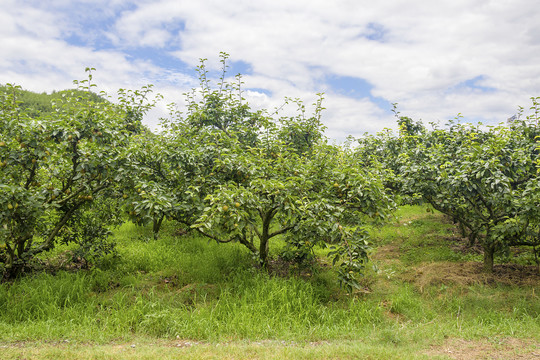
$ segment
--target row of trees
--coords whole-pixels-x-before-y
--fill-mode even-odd
[[[113,198],[118,191],[118,182],[122,167],[126,160],[122,150],[129,145],[134,134],[144,131],[139,120],[132,117],[134,113],[142,113],[149,107],[142,101],[151,89],[145,88],[141,92],[120,92],[120,105],[115,105],[89,91],[92,87],[90,72],[89,79],[79,82],[79,90],[57,93],[47,112],[39,112],[18,100],[23,93],[18,87],[9,84],[3,87],[0,96],[0,205],[0,261],[4,278],[18,275],[38,253],[52,249],[58,242],[77,242],[90,252],[101,246],[109,231],[109,225],[120,221],[115,211],[110,211],[111,216],[103,214],[107,210],[118,206],[107,199]]]
[[[164,219],[178,222],[219,243],[237,242],[245,246],[263,268],[268,266],[270,243],[279,236],[287,242],[287,254],[299,261],[312,257],[314,246],[331,246],[330,256],[338,267],[339,280],[350,289],[359,285],[355,279],[367,262],[367,235],[364,226],[369,223],[386,221],[395,207],[394,199],[420,199],[453,218],[472,243],[480,242],[484,248],[486,271],[492,271],[494,254],[514,246],[529,246],[535,250],[540,241],[538,171],[538,105],[535,98],[532,116],[505,126],[487,127],[452,122],[443,128],[429,129],[398,114],[399,134],[388,130],[373,136],[366,136],[342,146],[328,144],[321,121],[322,97],[314,104],[314,112],[309,116],[300,100],[287,100],[298,108],[296,116],[280,117],[275,113],[252,110],[242,97],[240,76],[226,82],[226,54],[222,54],[223,73],[215,86],[211,86],[203,61],[198,68],[201,86],[187,95],[187,112],[181,115],[172,104],[169,118],[163,120],[161,134],[153,134],[142,126],[141,119],[160,97],[151,98],[151,86],[135,91],[120,90],[115,105],[105,95],[92,93],[92,68],[86,81],[77,82],[78,90],[55,93],[49,108],[39,101],[39,109],[18,100],[27,93],[12,85],[3,86],[0,96],[0,262],[4,279],[22,273],[39,253],[52,249],[58,243],[79,243],[83,258],[111,251],[106,239],[112,226],[129,219],[139,224],[153,223],[155,238]]]
[[[150,86],[134,92],[120,91],[118,105],[108,101],[105,94],[94,95],[90,68],[88,80],[78,82],[79,89],[58,96],[48,112],[38,112],[19,103],[20,89],[8,84],[1,93],[0,155],[2,170],[0,174],[0,196],[3,206],[0,210],[0,261],[5,279],[16,276],[24,270],[35,256],[61,242],[78,242],[87,252],[102,249],[110,226],[123,220],[116,215],[121,208],[137,224],[153,223],[156,237],[165,218],[179,222],[207,237],[221,243],[237,242],[249,249],[262,267],[268,267],[270,243],[279,236],[286,240],[288,251],[299,259],[310,258],[316,245],[332,246],[331,256],[338,267],[339,280],[350,288],[357,286],[355,278],[367,261],[367,240],[363,225],[374,220],[384,220],[395,206],[385,189],[379,169],[353,165],[353,149],[328,144],[324,137],[321,121],[322,97],[315,104],[314,114],[308,116],[301,101],[288,100],[298,106],[297,116],[280,118],[265,111],[253,111],[242,97],[240,76],[232,82],[225,81],[226,54],[222,54],[223,73],[216,87],[211,87],[203,61],[199,69],[201,88],[187,94],[187,113],[179,114],[171,105],[171,115],[162,123],[163,131],[157,135],[145,130],[140,121],[155,100],[149,101]]]
[[[138,174],[126,188],[126,199],[129,212],[137,222],[153,222],[156,234],[163,218],[169,218],[186,225],[203,235],[220,243],[238,242],[248,248],[262,267],[268,267],[270,243],[279,235],[288,245],[288,252],[299,260],[312,257],[314,246],[332,246],[331,256],[338,268],[339,280],[350,288],[358,286],[355,277],[363,268],[367,259],[367,239],[364,225],[369,222],[383,220],[391,214],[394,204],[378,171],[353,164],[354,152],[351,148],[329,145],[323,135],[324,129],[321,122],[322,97],[315,103],[313,114],[307,117],[304,104],[296,100],[288,100],[298,107],[297,116],[274,118],[265,111],[252,111],[242,97],[240,76],[233,82],[225,82],[225,70],[215,89],[207,82],[204,63],[199,68],[202,88],[188,95],[187,113],[183,115],[174,112],[162,123],[163,131],[158,137],[141,136],[132,143],[129,159],[130,171]],[[222,60],[225,69],[226,55]]]
[[[441,128],[433,123],[430,131],[424,126],[398,114],[399,134],[394,134],[388,131],[360,140],[359,157],[365,159],[373,157],[385,164],[385,168],[390,169],[392,176],[388,178],[388,186],[403,196],[428,203],[435,209],[451,217],[459,226],[464,237],[468,237],[471,246],[479,242],[484,250],[484,270],[492,273],[495,253],[507,254],[512,247],[521,246],[531,248],[537,259],[540,245],[540,178],[539,174],[540,150],[540,111],[538,98],[532,98],[532,114],[523,119],[522,109],[517,119],[507,124],[496,126],[488,126],[459,123],[458,119],[450,122]]]

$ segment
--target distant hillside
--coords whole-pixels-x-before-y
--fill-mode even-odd
[[[52,112],[52,104],[54,100],[59,100],[66,96],[71,97],[71,96],[76,97],[87,98],[96,102],[109,101],[94,93],[77,90],[68,90],[54,91],[50,94],[44,93],[38,93],[21,89],[17,89],[17,100],[20,101],[19,107],[23,110],[27,111],[28,115],[32,117],[36,117],[40,115]],[[0,95],[10,90],[6,85],[0,85]]]
[[[81,102],[91,101],[95,103],[105,102],[110,103],[108,100],[95,93],[86,91],[70,89],[58,91],[54,91],[50,94],[44,93],[38,93],[18,88],[16,88],[16,98],[19,103],[19,108],[29,116],[34,119],[45,115],[52,114],[53,110],[53,104],[55,100],[61,101],[66,98],[76,98]],[[143,114],[133,110],[128,110],[124,113],[125,119],[125,129],[130,132],[136,134],[144,133],[149,136],[155,136],[147,126],[142,123]],[[0,95],[12,90],[13,88],[0,84]]]

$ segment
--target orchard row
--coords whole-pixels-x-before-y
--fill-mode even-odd
[[[241,96],[239,76],[234,83],[225,81],[225,71],[215,89],[210,86],[203,63],[198,67],[202,88],[187,95],[187,114],[172,112],[162,123],[162,132],[154,135],[141,124],[142,117],[158,99],[149,100],[151,87],[136,91],[120,90],[116,105],[93,93],[90,70],[88,80],[78,82],[79,90],[64,93],[50,105],[51,112],[25,108],[19,101],[21,90],[14,86],[5,86],[0,99],[0,262],[4,278],[16,277],[29,267],[36,256],[62,242],[80,244],[80,256],[89,259],[112,250],[107,240],[110,229],[128,218],[139,224],[152,223],[156,238],[164,218],[178,222],[219,243],[238,242],[250,250],[264,269],[269,263],[269,243],[279,235],[288,245],[283,255],[294,261],[305,261],[314,257],[314,246],[328,246],[341,283],[351,290],[358,285],[355,278],[365,266],[368,247],[366,225],[389,219],[397,201],[427,201],[434,208],[452,217],[472,242],[478,241],[484,246],[486,270],[492,269],[494,254],[514,246],[531,246],[534,250],[539,243],[538,134],[538,113],[529,119],[494,128],[455,124],[443,129],[429,130],[405,117],[398,117],[402,129],[397,135],[389,131],[373,136],[366,136],[347,146],[328,145],[321,120],[322,97],[314,104],[314,112],[307,117],[303,103],[291,99],[299,108],[296,116],[279,118],[264,111],[253,111]]]

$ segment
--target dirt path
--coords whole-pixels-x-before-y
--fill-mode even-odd
[[[490,342],[484,340],[477,340],[451,339],[441,346],[432,347],[426,354],[431,356],[438,355],[443,355],[451,359],[460,360],[478,360],[482,359],[499,360],[518,360],[540,359],[540,343],[532,340],[526,340],[511,338],[507,338]]]
[[[478,360],[483,359],[518,360],[540,360],[540,342],[513,338],[505,338],[492,341],[480,340],[449,339],[443,345],[432,346],[426,350],[420,350],[410,345],[390,348],[373,344],[369,345],[361,341],[327,341],[304,343],[289,341],[266,340],[260,341],[237,341],[221,343],[210,343],[187,340],[144,342],[96,345],[86,344],[71,344],[67,342],[43,343],[24,342],[0,345],[0,359],[15,359],[157,359],[284,359],[433,359]]]

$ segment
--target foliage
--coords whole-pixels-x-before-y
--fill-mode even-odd
[[[315,246],[331,246],[330,255],[339,269],[340,281],[351,289],[359,286],[353,276],[361,272],[367,260],[368,239],[365,225],[386,220],[394,205],[390,192],[402,203],[424,201],[452,218],[470,240],[470,245],[479,242],[484,248],[486,270],[491,271],[495,254],[506,254],[512,246],[528,246],[537,254],[540,245],[539,200],[539,98],[533,98],[533,115],[506,125],[489,127],[451,122],[445,127],[428,130],[422,123],[403,116],[394,108],[399,128],[397,136],[389,129],[339,146],[327,144],[321,119],[323,98],[320,93],[310,116],[301,100],[286,98],[284,105],[297,105],[296,115],[279,117],[280,108],[273,112],[251,109],[242,96],[242,77],[227,78],[227,54],[221,53],[222,73],[215,87],[211,85],[204,59],[198,69],[201,87],[186,94],[187,112],[181,115],[171,103],[169,117],[162,122],[163,132],[155,136],[141,126],[142,115],[153,105],[147,102],[150,86],[134,92],[120,89],[118,106],[92,92],[91,71],[88,79],[77,83],[80,89],[53,93],[51,102],[44,101],[46,94],[31,94],[11,85],[1,86],[3,122],[0,135],[1,199],[5,206],[0,213],[2,244],[1,260],[5,276],[12,276],[22,270],[27,261],[40,252],[51,249],[57,240],[80,243],[82,258],[111,251],[104,241],[111,225],[119,223],[118,208],[122,207],[132,221],[141,226],[152,222],[155,239],[165,219],[173,219],[219,243],[237,242],[248,248],[261,266],[266,268],[271,258],[269,243],[277,239],[284,240],[287,257],[300,261],[313,259]],[[105,196],[120,200],[107,203]]]
[[[304,106],[297,100],[293,100],[300,110],[297,116],[274,119],[264,111],[254,111],[245,103],[240,90],[241,79],[238,75],[232,83],[225,80],[227,54],[222,54],[223,72],[216,89],[211,88],[203,61],[199,67],[201,89],[187,94],[188,112],[184,117],[178,114],[163,122],[164,132],[158,139],[142,138],[133,142],[130,159],[133,175],[126,188],[126,198],[132,200],[128,211],[143,222],[169,217],[189,226],[209,238],[221,243],[239,242],[250,250],[263,268],[268,266],[270,241],[281,236],[289,245],[307,254],[313,252],[313,247],[331,244],[334,248],[335,263],[341,266],[340,278],[346,286],[358,286],[352,274],[358,274],[367,260],[367,239],[361,227],[374,219],[384,220],[392,210],[393,202],[385,192],[379,173],[352,164],[352,151],[344,147],[332,146],[326,143],[320,118],[322,110],[321,98],[316,102],[313,116],[306,118]]]
[[[389,129],[374,135],[366,135],[356,141],[355,160],[371,168],[378,165],[383,171],[385,186],[394,192],[402,204],[407,203],[427,202],[435,209],[448,215],[459,225],[464,236],[469,238],[471,247],[478,241],[484,249],[484,262],[486,271],[492,271],[494,254],[505,255],[513,245],[529,247],[536,253],[540,240],[538,221],[538,157],[539,115],[537,98],[533,98],[532,114],[522,121],[520,117],[511,123],[485,127],[481,124],[459,124],[459,116],[441,129],[435,123],[430,131],[420,123],[402,115],[394,108],[399,128],[397,136]]]
[[[121,225],[125,219],[119,215],[119,204],[113,189],[109,189],[100,194],[93,202],[91,207],[81,208],[68,220],[58,236],[58,242],[65,244],[75,244],[77,245],[72,252],[72,261],[80,263],[83,268],[88,269],[91,264],[99,263],[104,256],[112,254],[116,255],[115,243],[109,241],[109,237],[112,233],[111,228]]]
[[[408,203],[413,204],[418,201],[416,194],[402,190],[403,176],[400,159],[402,155],[416,146],[413,142],[406,140],[412,138],[420,138],[426,134],[426,129],[421,122],[415,122],[410,118],[401,115],[397,108],[397,104],[394,104],[393,111],[396,117],[399,131],[397,137],[391,129],[385,129],[375,134],[365,134],[361,137],[357,139],[351,137],[348,141],[352,143],[356,143],[354,157],[354,161],[379,173],[383,180],[385,187],[390,190],[400,203],[404,204]]]
[[[412,194],[418,193],[436,209],[450,216],[459,223],[465,235],[469,237],[471,245],[479,240],[484,250],[484,264],[486,271],[492,271],[494,254],[507,252],[510,246],[537,246],[540,242],[537,219],[538,175],[535,164],[538,160],[538,152],[535,139],[540,132],[537,116],[533,116],[525,120],[518,120],[506,126],[488,127],[484,129],[481,125],[457,124],[451,122],[447,129],[436,129],[419,136],[404,135],[408,145],[400,156],[403,191]]]
[[[17,100],[19,109],[24,112],[28,116],[32,118],[37,118],[41,116],[54,113],[54,103],[61,101],[66,97],[87,98],[95,102],[104,102],[108,100],[93,92],[89,92],[83,89],[73,89],[57,91],[53,91],[51,94],[43,93],[37,93],[19,88],[17,90]],[[0,93],[9,93],[12,91],[12,87],[11,83],[6,85],[0,85]]]
[[[468,339],[467,348],[475,341],[485,345],[488,341],[498,348],[504,347],[506,342],[524,344],[529,356],[535,353],[540,335],[540,304],[537,300],[539,278],[516,271],[511,278],[479,273],[476,264],[466,260],[461,253],[454,253],[458,258],[441,260],[439,248],[452,253],[452,242],[439,240],[441,235],[451,236],[451,227],[440,213],[426,213],[425,206],[404,206],[396,213],[400,220],[373,230],[373,237],[384,246],[372,249],[379,272],[366,271],[365,280],[373,281],[370,287],[351,296],[340,290],[335,283],[334,268],[321,266],[320,271],[299,277],[269,276],[253,269],[248,252],[241,244],[219,245],[195,233],[177,236],[178,224],[165,221],[157,241],[147,241],[143,235],[152,235],[152,226],[137,227],[129,222],[115,230],[113,239],[121,256],[109,266],[76,272],[59,271],[56,275],[38,274],[0,285],[0,339],[3,357],[48,357],[38,350],[30,351],[46,342],[59,349],[52,357],[79,358],[110,357],[110,353],[122,351],[133,358],[141,358],[141,348],[148,346],[157,350],[147,357],[178,357],[181,352],[194,351],[193,357],[223,356],[223,349],[250,343],[254,347],[234,357],[253,357],[253,352],[275,343],[275,350],[293,348],[306,350],[299,358],[312,358],[313,351],[321,351],[319,358],[335,357],[339,347],[354,343],[369,345],[368,356],[387,359],[389,350],[396,351],[392,359],[415,358],[447,339]],[[261,357],[289,358],[286,354],[263,353]],[[410,262],[409,249],[416,249],[420,257]],[[518,270],[514,265],[501,266],[497,269]],[[503,358],[514,358],[517,350],[508,352]],[[359,354],[351,351],[346,358],[357,358]],[[448,351],[443,343],[441,350]]]
[[[150,91],[148,87],[140,91],[120,93],[120,105],[115,105],[91,92],[93,87],[91,69],[87,69],[90,78],[76,83],[79,90],[63,92],[58,100],[51,103],[51,111],[42,113],[22,108],[19,98],[21,91],[19,87],[8,84],[0,94],[0,196],[2,207],[0,211],[0,245],[5,251],[0,259],[4,277],[13,277],[20,273],[35,255],[53,248],[60,236],[68,240],[67,230],[79,232],[84,230],[72,230],[79,226],[87,226],[80,222],[81,218],[106,189],[113,189],[119,176],[120,165],[124,162],[123,151],[130,139],[128,111],[144,112],[149,107],[142,102]],[[110,224],[106,216],[99,215],[100,223],[98,227]]]

